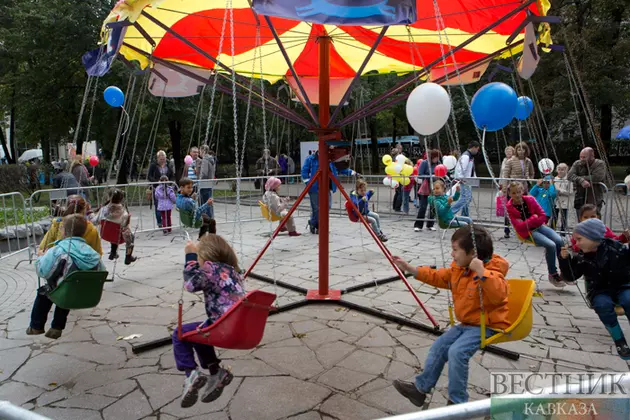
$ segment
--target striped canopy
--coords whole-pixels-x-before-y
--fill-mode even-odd
[[[136,24],[127,27],[119,54],[130,60],[138,61],[142,68],[153,64],[153,57],[207,71],[215,69],[215,63],[205,55],[179,39],[153,20],[142,14],[143,10],[149,15],[222,63],[235,69],[237,73],[247,76],[262,77],[273,82],[290,75],[289,67],[264,17],[255,15],[247,0],[231,0],[233,9],[226,9],[226,0],[122,0],[111,12],[105,23],[128,21]],[[417,0],[417,20],[409,26],[399,25],[389,27],[384,37],[378,44],[364,71],[391,72],[403,73],[418,70],[522,5],[519,0],[438,0],[437,14],[433,0]],[[324,25],[275,17],[269,17],[299,77],[318,77],[318,61],[317,38],[323,35],[331,36],[333,42],[330,54],[331,78],[347,79],[354,76],[377,39],[382,27]],[[548,0],[538,0],[522,11],[508,18],[453,55],[458,66],[478,60],[506,46],[506,41],[525,19],[528,12],[538,15],[545,15],[550,5]],[[103,41],[107,40],[109,28],[103,25]],[[148,38],[156,42],[154,48]],[[515,40],[522,39],[524,31]],[[452,58],[446,62],[453,65]]]

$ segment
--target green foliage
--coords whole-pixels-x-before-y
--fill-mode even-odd
[[[14,165],[0,165],[0,194],[16,191],[24,190],[26,186],[26,178],[27,174],[24,166],[22,165],[12,164]]]
[[[50,216],[50,212],[48,208],[34,208],[32,214],[29,208],[25,214],[22,208],[15,209],[11,208],[0,208],[0,228],[4,228],[7,226],[15,226],[22,225],[26,223],[36,222],[49,217]]]

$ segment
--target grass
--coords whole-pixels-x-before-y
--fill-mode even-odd
[[[15,209],[15,214],[13,208],[0,208],[0,228],[4,228],[7,226],[12,226],[21,225],[48,218],[50,214],[48,209],[44,208],[35,208],[32,215],[27,209],[26,215],[22,209]]]

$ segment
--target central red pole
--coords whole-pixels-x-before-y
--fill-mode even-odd
[[[329,202],[330,166],[328,148],[325,138],[325,133],[322,131],[319,135],[319,168],[321,175],[319,181],[319,219],[318,223],[319,227],[319,298],[326,298],[329,294]],[[330,65],[329,54],[331,39],[327,36],[323,36],[319,38],[319,115],[320,127],[323,129],[327,128],[330,117]]]

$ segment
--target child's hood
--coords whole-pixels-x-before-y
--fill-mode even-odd
[[[56,252],[63,254],[69,254],[73,262],[79,270],[88,270],[92,269],[100,263],[100,255],[89,246],[84,239],[79,237],[72,237],[60,240],[55,243],[56,247]]]
[[[490,259],[490,260],[486,262],[484,260],[484,268],[488,270],[493,271],[499,272],[505,276],[507,275],[509,268],[509,262],[499,255],[493,254]],[[455,269],[466,271],[468,267],[460,267],[453,261],[451,266]]]

